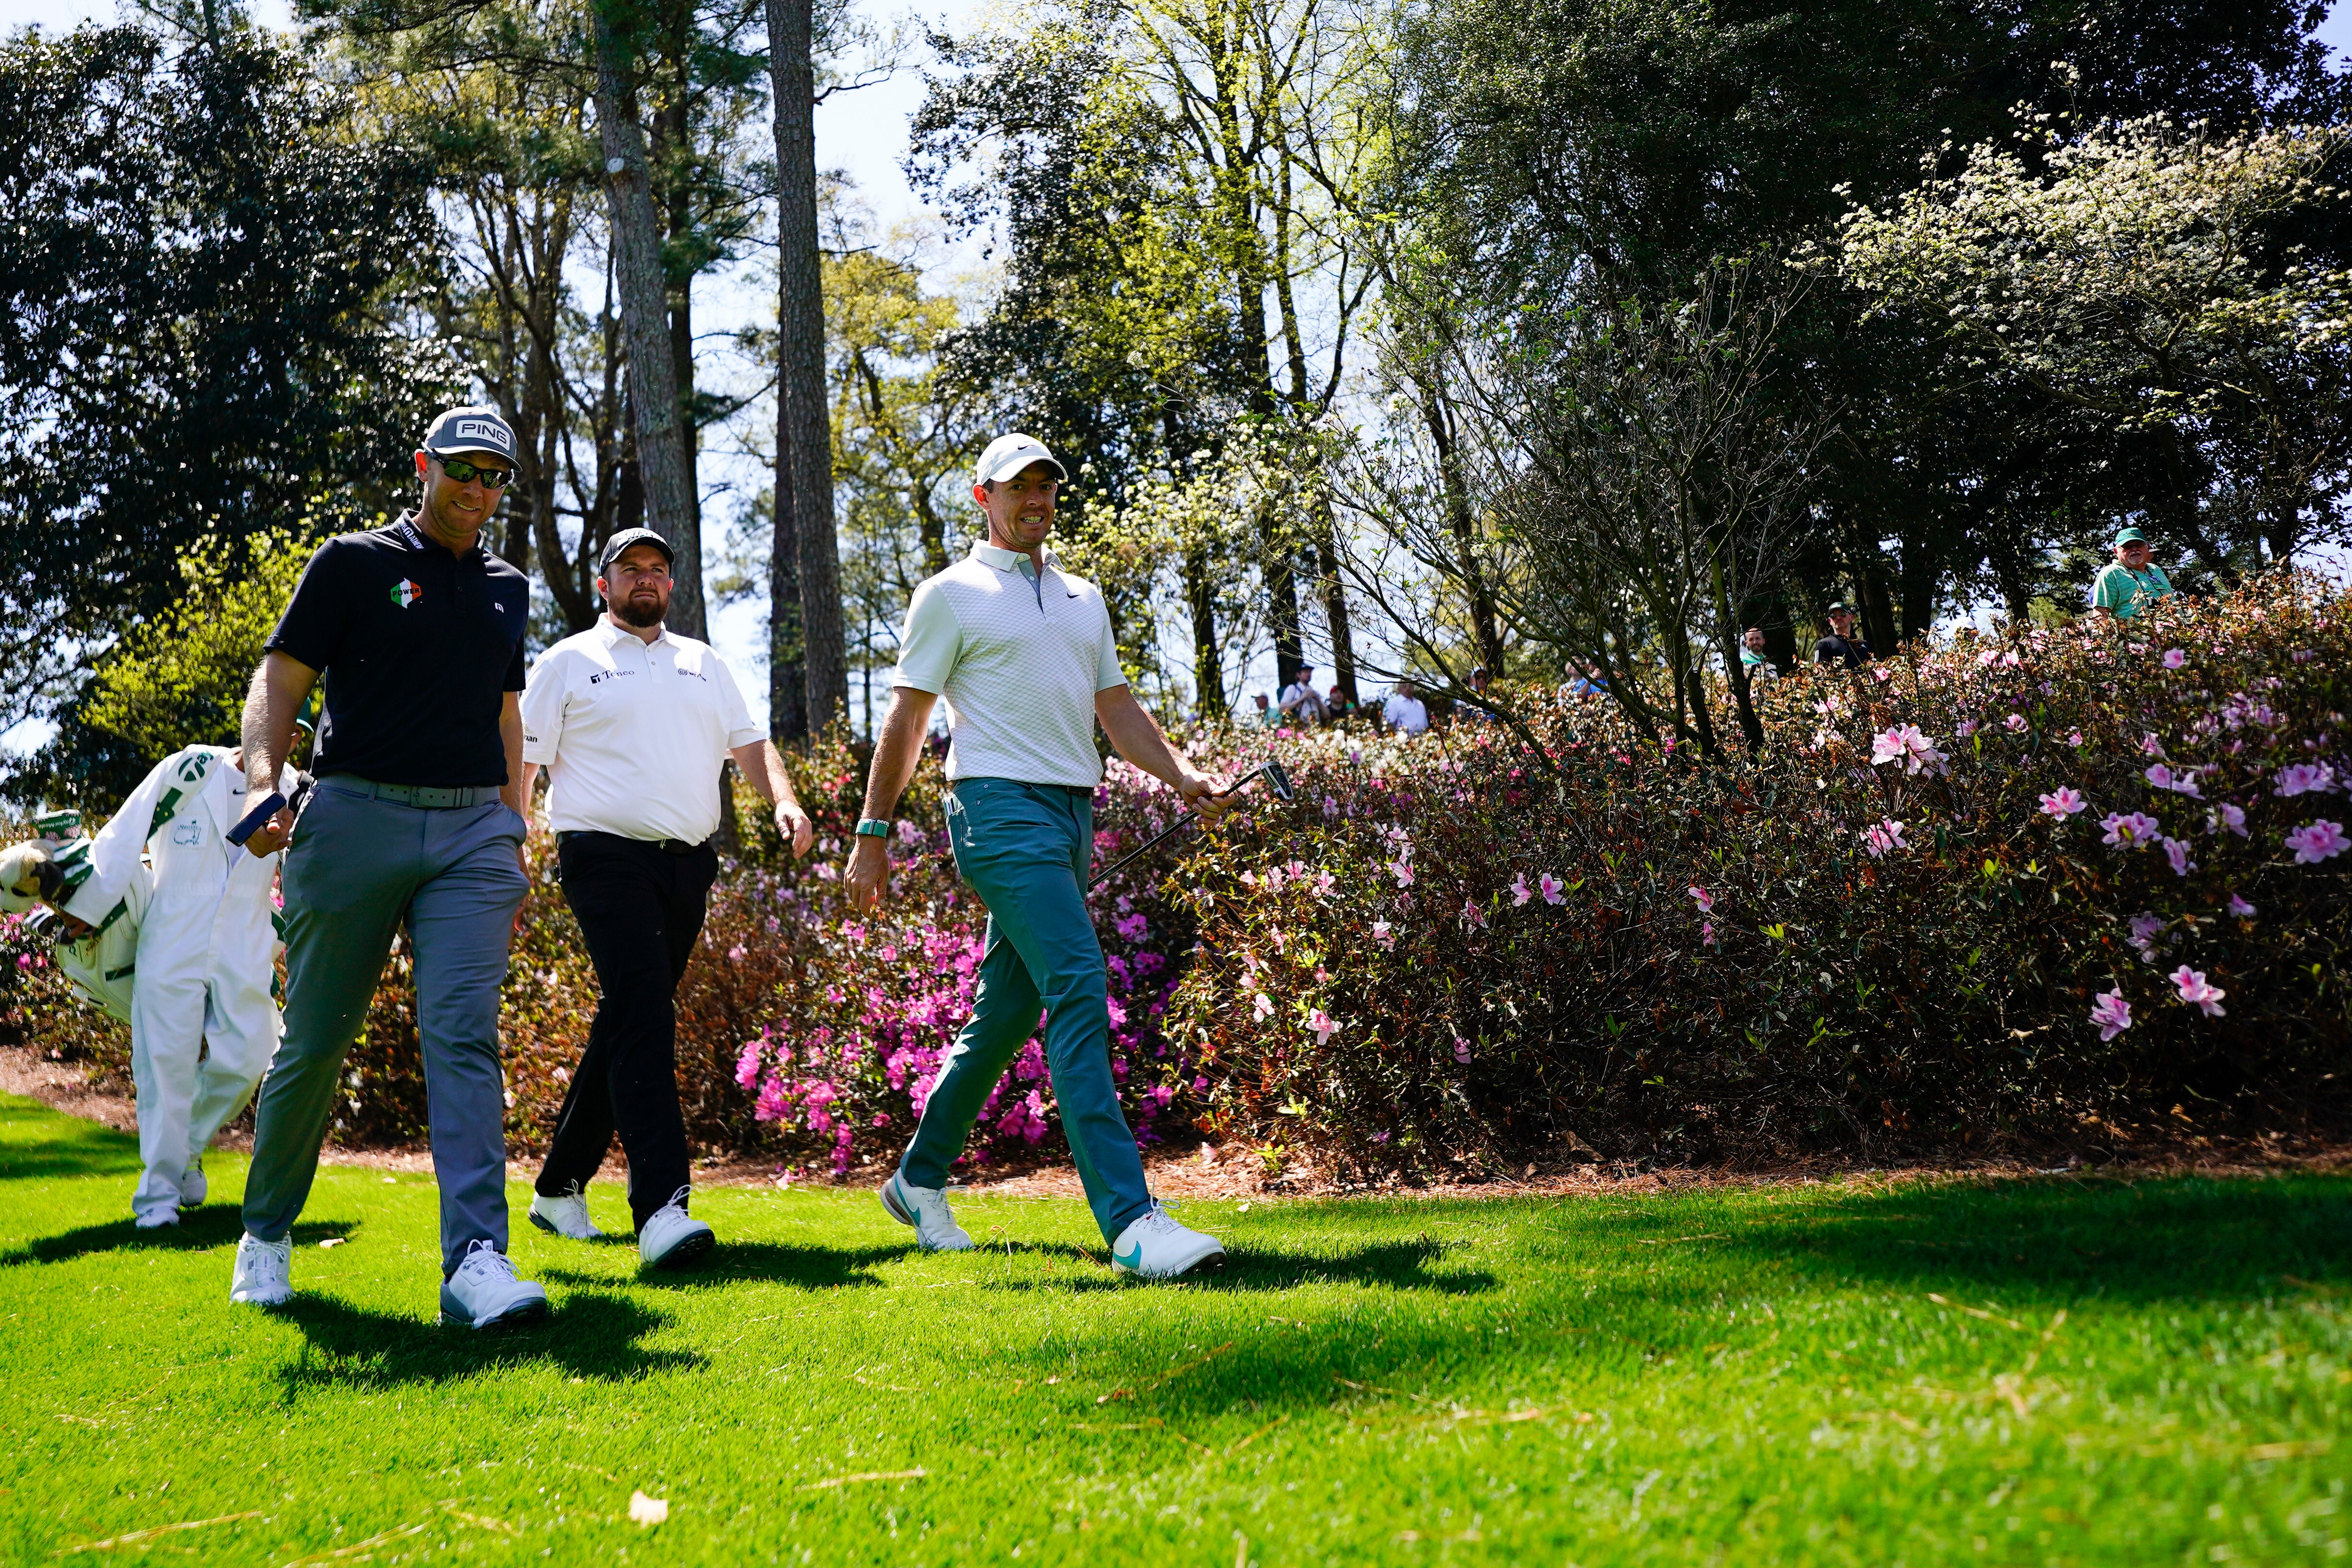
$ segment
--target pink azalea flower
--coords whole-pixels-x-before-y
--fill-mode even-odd
[[[2177,875],[2185,877],[2189,871],[2196,869],[2196,863],[2189,858],[2189,846],[2186,841],[2168,836],[2161,840],[2167,858]]]
[[[2143,754],[2160,758],[2165,756],[2163,746],[2158,737],[2152,732],[2145,733],[2139,747]]]
[[[2063,821],[2087,809],[2087,804],[2083,796],[2071,787],[2063,786],[2057,790],[2039,796],[2042,811]]]
[[[1713,946],[1716,941],[1715,929],[1710,920],[1702,924],[1702,934],[1703,945]]]
[[[1384,919],[1374,921],[1371,932],[1374,941],[1383,949],[1392,949],[1394,943],[1394,933],[1391,924]]]
[[[2334,787],[2335,779],[2332,767],[2325,763],[2315,764],[2295,764],[2281,768],[2276,776],[2274,793],[2281,797],[2292,797],[2309,792],[2326,792]]]
[[[1547,872],[1539,878],[1538,886],[1542,895],[1548,904],[1557,906],[1564,904],[1564,883]]]
[[[1409,862],[1400,859],[1389,863],[1388,868],[1395,877],[1398,887],[1402,888],[1412,885],[1414,880],[1414,874]]]
[[[1877,766],[1900,760],[1907,776],[1942,768],[1947,759],[1934,746],[1931,740],[1914,725],[1894,727],[1874,737],[1873,765]]]
[[[1527,883],[1523,873],[1515,875],[1509,890],[1513,896],[1514,906],[1521,906],[1529,902],[1534,895],[1534,891]]]
[[[2025,730],[2029,726],[2029,722],[2021,714],[2011,713],[2004,719],[2004,727],[2012,733]]]
[[[2112,846],[2133,849],[2143,849],[2160,833],[2160,822],[2140,812],[2111,813],[2101,822],[2105,832],[2103,842]]]
[[[1865,851],[1875,860],[1897,850],[1906,850],[1911,847],[1904,839],[1905,822],[1883,818],[1880,822],[1864,829],[1862,835]]]
[[[2286,847],[2295,852],[2294,858],[2297,863],[2317,864],[2342,852],[2352,844],[2347,838],[2341,824],[2331,821],[2320,820],[2288,833],[2285,839]]]
[[[2242,838],[2250,837],[2242,808],[2233,804],[2222,803],[2208,812],[2207,831],[2217,832],[2225,829]]]
[[[2101,1041],[2110,1041],[2118,1034],[2131,1027],[2132,1022],[2130,1007],[2118,988],[2097,995],[2088,1020],[2101,1031]]]
[[[2157,936],[2164,930],[2168,923],[2161,918],[2150,914],[2143,914],[2130,918],[2128,925],[2130,935],[2126,940],[2145,956],[2151,954]]]
[[[1462,913],[1462,918],[1465,925],[1475,926],[1484,926],[1486,923],[1485,916],[1474,901],[1466,899]]]
[[[1255,994],[1253,1000],[1253,1012],[1255,1019],[1262,1019],[1271,1015],[1275,1010],[1275,1007],[1270,998],[1262,991]]]
[[[1471,1059],[1471,1048],[1466,1039],[1456,1037],[1454,1043],[1454,1055],[1458,1063],[1467,1064]]]
[[[2183,667],[2187,661],[2184,650],[2177,647],[2166,650],[2160,658],[2165,668],[2177,670]]]
[[[2085,744],[2082,732],[2078,729],[2070,730],[2067,739],[2068,744],[2078,747]]]
[[[2179,998],[2181,1002],[2197,1005],[2208,1018],[2223,1016],[2225,1012],[2220,1000],[2228,993],[2210,984],[2204,973],[2192,970],[2184,965],[2168,977],[2179,991]]]
[[[1330,1036],[1340,1029],[1341,1025],[1332,1019],[1323,1009],[1318,1008],[1312,1011],[1308,1026],[1316,1035],[1318,1047],[1327,1045]]]
[[[2168,790],[2193,798],[2199,798],[2200,790],[2195,769],[2186,768],[2176,772],[2166,764],[2157,763],[2147,768],[2144,775],[2147,782],[2156,789]]]
[[[2256,907],[2238,894],[2231,893],[2226,906],[2231,916],[2242,919],[2253,917],[2257,912]]]
[[[1975,736],[1979,727],[1974,718],[1963,721],[1955,727],[1956,737],[1964,739]]]
[[[1716,901],[1715,895],[1708,890],[1701,886],[1692,885],[1686,890],[1703,914],[1711,914],[1715,906]]]

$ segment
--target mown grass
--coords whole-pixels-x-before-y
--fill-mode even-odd
[[[240,1162],[215,1157],[215,1203],[158,1240],[131,1230],[130,1141],[19,1101],[0,1101],[0,1555],[11,1561],[478,1562],[1345,1563],[2315,1562],[2345,1556],[2352,1529],[2352,1182],[2343,1176],[1774,1186],[1643,1197],[1196,1203],[1184,1216],[1225,1236],[1235,1267],[1216,1283],[1155,1289],[1117,1285],[1076,1202],[980,1198],[961,1205],[983,1252],[924,1259],[865,1192],[721,1190],[697,1199],[726,1243],[705,1272],[640,1281],[625,1246],[578,1247],[518,1228],[517,1257],[559,1304],[551,1326],[501,1336],[435,1328],[434,1193],[427,1178],[331,1167],[298,1234],[297,1305],[268,1314],[226,1301]],[[669,1503],[665,1524],[627,1521],[636,1490]]]

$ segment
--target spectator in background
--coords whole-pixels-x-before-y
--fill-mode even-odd
[[[1458,704],[1460,714],[1473,723],[1494,723],[1495,716],[1487,696],[1491,677],[1484,665],[1473,667],[1467,680],[1473,695]]]
[[[1326,722],[1328,716],[1324,700],[1311,682],[1316,669],[1310,664],[1303,664],[1298,666],[1294,681],[1282,691],[1277,706],[1283,714],[1303,727]]]
[[[1560,688],[1559,696],[1562,707],[1571,706],[1575,701],[1605,695],[1608,690],[1607,682],[1599,664],[1588,664],[1581,673],[1572,675]]]
[[[1391,695],[1384,703],[1381,716],[1383,727],[1411,737],[1426,733],[1430,723],[1427,706],[1416,695],[1415,683],[1409,677],[1399,678]]]
[[[1741,653],[1741,663],[1751,681],[1777,679],[1777,671],[1765,655],[1765,636],[1760,628],[1750,627],[1745,633]]]
[[[1253,693],[1255,711],[1255,720],[1261,728],[1271,729],[1276,727],[1280,717],[1279,712],[1269,706],[1269,697],[1265,692]]]
[[[2152,563],[2152,549],[2143,531],[2134,526],[2122,530],[2114,538],[2114,561],[2103,568],[2095,580],[2092,595],[2093,607],[2114,619],[2131,620],[2175,591],[2163,570]]]
[[[1816,664],[1836,664],[1850,671],[1871,660],[1874,656],[1868,644],[1853,635],[1855,625],[1854,612],[1850,606],[1839,601],[1830,606],[1827,614],[1832,629],[1832,634],[1820,638],[1816,643],[1815,660]]]
[[[1336,722],[1353,716],[1358,710],[1358,705],[1349,698],[1344,688],[1336,683],[1327,695],[1327,716],[1329,721]]]

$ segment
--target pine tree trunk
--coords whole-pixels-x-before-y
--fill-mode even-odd
[[[789,423],[780,399],[778,414],[770,577],[769,663],[770,666],[770,737],[781,744],[803,740],[809,733],[805,696],[798,545],[790,481],[792,466]]]
[[[840,595],[832,476],[821,264],[817,224],[814,138],[813,0],[767,0],[779,193],[779,453],[778,517],[784,517],[787,494],[797,549],[801,639],[808,727],[817,731],[845,716],[847,694],[846,649]]]
[[[673,368],[667,291],[662,266],[660,235],[643,133],[635,116],[631,52],[627,41],[612,25],[605,0],[593,5],[598,71],[595,99],[611,214],[615,265],[635,423],[637,465],[644,487],[647,524],[669,540],[675,553],[668,625],[699,638],[706,631],[697,510]]]

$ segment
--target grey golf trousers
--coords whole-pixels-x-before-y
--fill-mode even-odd
[[[515,853],[526,826],[503,802],[429,810],[375,798],[365,782],[333,775],[320,780],[285,858],[282,874],[288,968],[284,1033],[258,1092],[253,1159],[242,1211],[247,1231],[272,1242],[288,1233],[305,1205],[339,1096],[343,1059],[361,1031],[396,930],[404,921],[411,942],[421,1051],[428,1092],[430,1144],[439,1191],[444,1277],[452,1273],[474,1240],[488,1239],[503,1253],[508,1246],[503,1081],[496,1024],[513,921],[528,887]]]

